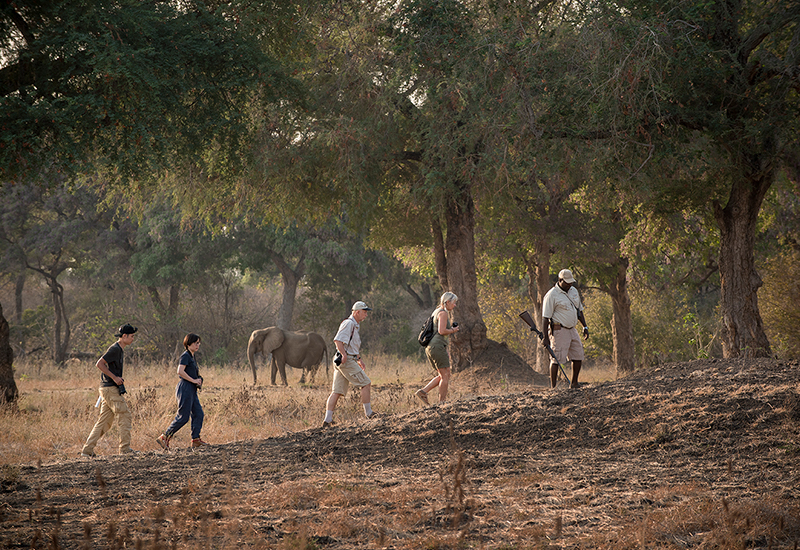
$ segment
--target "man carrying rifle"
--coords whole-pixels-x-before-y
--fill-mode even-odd
[[[578,379],[584,355],[583,344],[577,329],[578,321],[583,325],[583,338],[588,340],[589,334],[588,325],[585,320],[583,312],[583,305],[577,290],[574,286],[576,282],[570,269],[562,269],[559,273],[557,284],[546,294],[543,300],[543,345],[550,346],[551,334],[553,342],[552,349],[559,363],[563,364],[568,360],[572,361],[572,375],[571,388],[579,387]],[[559,365],[551,362],[550,371],[551,387],[555,388],[557,384]]]

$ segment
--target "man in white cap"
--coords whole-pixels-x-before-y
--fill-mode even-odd
[[[375,418],[378,414],[372,411],[370,400],[371,381],[366,374],[360,354],[361,339],[359,331],[360,324],[367,316],[371,309],[364,301],[358,301],[353,304],[351,316],[343,320],[334,339],[334,343],[341,358],[340,364],[335,364],[332,391],[326,403],[326,413],[322,428],[330,428],[333,424],[333,414],[339,397],[346,394],[351,383],[361,391],[361,399],[367,419]]]
[[[544,333],[543,345],[548,346],[552,335],[553,342],[552,349],[558,360],[562,364],[568,360],[572,361],[572,379],[570,387],[575,388],[579,387],[578,379],[584,355],[583,344],[577,329],[579,320],[583,327],[582,331],[584,339],[588,339],[589,335],[588,325],[584,318],[583,307],[578,291],[574,286],[576,282],[570,269],[563,269],[559,272],[557,284],[544,296],[542,309]],[[551,362],[550,371],[551,387],[555,388],[557,384],[559,365]]]

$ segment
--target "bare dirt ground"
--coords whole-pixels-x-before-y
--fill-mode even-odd
[[[510,387],[508,394],[464,399],[402,415],[336,426],[330,430],[314,428],[277,438],[220,444],[200,451],[145,452],[133,457],[114,457],[25,466],[4,478],[0,495],[0,548],[15,548],[531,548],[798,548],[800,531],[800,363],[760,360],[703,360],[665,366],[617,380],[569,390],[530,385]],[[464,375],[455,383],[478,384]],[[381,389],[376,387],[373,402],[380,403]]]

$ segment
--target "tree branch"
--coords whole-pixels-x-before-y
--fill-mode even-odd
[[[30,27],[23,17],[19,14],[17,10],[13,9],[13,5],[12,3],[6,13],[22,36],[28,46],[33,43],[35,38],[32,33]]]
[[[754,50],[771,34],[788,25],[796,22],[800,16],[800,3],[795,2],[790,8],[786,9],[781,12],[773,14],[757,25],[749,35],[745,37],[739,49],[738,55],[739,59],[743,66],[747,65],[747,61]]]

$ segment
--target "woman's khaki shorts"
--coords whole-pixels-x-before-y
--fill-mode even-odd
[[[334,371],[332,392],[341,395],[346,395],[350,385],[352,383],[354,387],[359,388],[369,385],[371,381],[364,371],[358,364],[354,358],[347,356],[347,361],[340,365],[334,367]]]
[[[436,370],[450,368],[448,352],[446,343],[434,342],[425,348],[426,355],[432,367]]]

